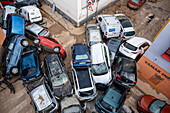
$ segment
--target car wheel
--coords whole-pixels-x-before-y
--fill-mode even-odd
[[[10,71],[12,75],[17,75],[19,72],[18,68],[16,67],[12,67]]]
[[[56,53],[60,53],[60,48],[61,47],[57,46],[55,47],[54,48],[54,52]]]
[[[36,39],[32,42],[34,42],[34,44],[39,44],[40,43],[40,39]]]
[[[21,41],[21,45],[25,47],[27,47],[29,44],[27,40],[26,39],[22,39]]]

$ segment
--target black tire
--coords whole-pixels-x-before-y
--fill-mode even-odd
[[[53,51],[56,53],[60,53],[60,48],[61,47],[57,46],[55,47],[54,47]]]
[[[21,45],[24,47],[27,47],[29,44],[27,40],[26,39],[22,39],[21,41]]]
[[[10,74],[15,75],[19,74],[19,70],[18,67],[11,67],[10,72]]]
[[[40,43],[40,39],[35,39],[33,42],[33,43],[38,45]]]

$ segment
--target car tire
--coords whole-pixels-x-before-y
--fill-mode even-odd
[[[54,47],[53,51],[56,53],[60,53],[60,48],[61,47],[57,46],[55,47]]]
[[[40,39],[36,39],[32,42],[34,42],[34,44],[39,44],[40,43]]]
[[[22,39],[21,41],[21,45],[24,47],[27,47],[29,44],[27,40],[26,39]]]
[[[13,75],[17,75],[19,72],[19,71],[17,67],[13,67],[10,69],[10,73]]]

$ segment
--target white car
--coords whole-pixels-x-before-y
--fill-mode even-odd
[[[27,22],[31,23],[35,22],[39,22],[42,21],[42,16],[40,11],[37,7],[33,6],[23,6],[25,7],[21,7],[19,11],[19,14],[23,16]]]
[[[144,38],[139,37],[136,37],[129,39],[123,43],[121,45],[119,48],[119,52],[124,55],[130,58],[135,59],[138,57],[136,56],[141,56],[148,48],[151,44],[152,43],[148,40]]]
[[[99,44],[92,45],[91,50],[92,67],[92,74],[94,81],[96,84],[96,88],[98,88],[100,90],[105,90],[110,84],[112,80],[111,69],[110,59],[109,52],[108,48],[105,43],[101,44],[103,43],[97,43]]]
[[[113,15],[99,15],[97,18],[96,23],[99,24],[100,27],[103,35],[103,38],[106,38],[119,37],[120,33],[121,27],[119,20]]]
[[[44,28],[41,26],[37,24],[33,24],[26,26],[26,35],[29,37],[27,38],[34,39],[40,36],[49,37],[50,35],[49,31]]]
[[[135,36],[135,31],[131,22],[129,18],[123,14],[115,14],[115,15],[120,22],[121,24],[121,32],[120,37],[123,38],[128,39],[126,38],[131,38]]]
[[[75,68],[72,66],[71,72],[73,77],[74,87],[76,97],[81,101],[90,101],[94,99],[97,95],[95,84],[94,84],[90,69],[89,67],[81,68]]]
[[[99,43],[103,43],[101,35],[100,28],[98,25],[94,24],[88,24],[86,28],[87,43],[88,47],[90,47],[95,44]]]

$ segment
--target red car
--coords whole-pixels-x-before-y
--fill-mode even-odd
[[[1,4],[4,6],[8,5],[14,2],[16,0],[0,0]]]
[[[145,95],[138,101],[137,106],[137,108],[139,112],[140,113],[170,113],[170,105],[169,105],[164,101],[158,99],[150,95]]]
[[[59,53],[62,55],[62,59],[64,60],[65,59],[67,55],[66,56],[66,52],[63,48],[58,42],[58,41],[55,40],[55,39],[47,37],[41,36],[39,37],[38,37],[33,41],[35,45],[36,45],[42,49],[43,50],[47,50],[45,51]]]
[[[129,0],[127,5],[131,8],[133,9],[137,9],[143,5],[146,1],[147,0]]]

